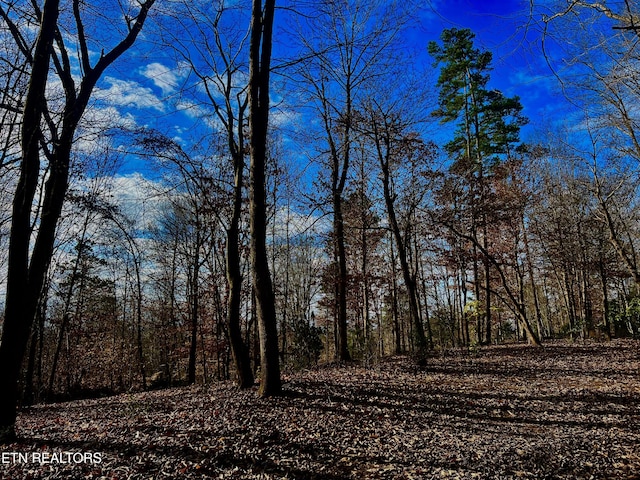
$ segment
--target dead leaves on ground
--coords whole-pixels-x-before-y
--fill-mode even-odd
[[[632,341],[619,341],[609,344],[571,345],[553,343],[540,350],[519,346],[491,347],[475,353],[455,352],[432,358],[424,369],[418,369],[406,359],[398,356],[368,370],[359,366],[325,367],[291,376],[285,383],[286,397],[259,400],[254,390],[240,392],[231,384],[164,390],[35,407],[21,413],[18,424],[19,443],[4,447],[3,452],[99,452],[101,462],[55,463],[11,462],[0,464],[0,477],[10,479],[95,478],[114,479],[181,478],[293,479],[566,478],[640,478],[640,345]]]

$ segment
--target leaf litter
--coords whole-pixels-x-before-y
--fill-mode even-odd
[[[640,479],[640,344],[629,339],[606,343],[570,344],[550,341],[542,350],[519,345],[487,347],[474,352],[452,351],[432,356],[425,368],[418,368],[406,357],[392,357],[369,369],[355,364],[324,366],[286,376],[283,397],[258,399],[255,389],[240,391],[230,382],[120,395],[114,397],[35,406],[21,411],[17,424],[18,441],[1,451],[33,455],[70,453],[99,454],[98,461],[61,462],[3,461],[0,465],[0,478],[5,479],[282,479],[530,479]]]

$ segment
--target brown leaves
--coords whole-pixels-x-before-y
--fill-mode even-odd
[[[472,356],[463,351],[429,360],[428,366],[419,371],[405,358],[393,358],[372,369],[356,367],[326,367],[301,373],[285,384],[286,397],[259,400],[254,391],[239,391],[230,384],[164,390],[99,399],[33,407],[20,415],[17,429],[22,441],[3,450],[19,452],[101,452],[101,463],[57,464],[0,464],[0,478],[105,478],[112,479],[163,478],[365,479],[460,478],[633,478],[640,469],[638,446],[640,372],[638,343],[629,341],[603,345],[571,346],[558,343],[537,351],[523,346],[492,347]]]

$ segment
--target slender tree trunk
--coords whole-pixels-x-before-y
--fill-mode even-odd
[[[391,293],[392,299],[392,314],[395,336],[395,353],[398,354],[402,353],[403,349],[402,343],[403,333],[400,325],[399,318],[397,295],[397,278],[395,264],[395,258],[393,245],[394,244],[393,234],[390,239],[389,248],[390,246],[390,255],[392,283],[392,289]]]
[[[21,171],[14,197],[8,260],[8,270],[5,312],[0,350],[0,384],[2,392],[0,396],[0,443],[11,442],[15,437],[14,427],[17,413],[16,409],[18,400],[18,380],[26,347],[29,337],[45,275],[30,275],[29,256],[29,248],[31,233],[31,210],[39,175],[40,163],[39,158],[40,124],[43,113],[49,64],[53,41],[56,33],[59,10],[59,0],[46,0],[43,7],[40,29],[35,47],[30,81],[25,101],[21,134],[21,146],[22,150]],[[41,258],[46,264],[37,266],[39,271],[46,270],[49,261],[45,258]]]
[[[367,224],[367,206],[365,200],[365,186],[366,182],[365,167],[365,163],[362,159],[360,173],[361,180],[360,203],[361,222],[360,239],[362,253],[361,262],[363,297],[363,311],[364,333],[365,342],[367,347],[367,353],[369,348],[370,324],[370,305],[368,259]]]
[[[484,343],[490,345],[492,341],[492,314],[491,310],[492,306],[491,277],[490,259],[485,254],[484,261],[484,276],[485,298],[485,336]],[[485,251],[489,251],[488,237],[486,223],[486,214],[485,216],[483,230],[483,246]]]
[[[188,296],[190,303],[190,320],[191,325],[188,370],[188,383],[193,384],[196,382],[197,372],[196,373],[197,361],[197,342],[199,326],[200,305],[199,300],[199,283],[201,263],[201,258],[202,235],[201,228],[202,222],[196,206],[196,229],[194,242],[190,281],[190,288],[188,285]]]
[[[415,262],[415,269],[419,274],[421,291],[421,295],[424,300],[424,315],[421,319],[426,327],[426,336],[429,349],[433,349],[434,344],[433,341],[433,334],[431,325],[431,321],[429,313],[429,307],[427,303],[427,284],[423,261],[421,261],[421,257],[418,252],[419,246],[416,238],[414,238]],[[419,301],[420,296],[418,298]]]
[[[341,142],[342,148],[339,148],[334,139],[334,131],[335,127],[331,122],[332,109],[326,98],[322,98],[324,113],[324,125],[329,144],[331,168],[331,189],[333,213],[333,255],[337,267],[336,278],[336,321],[337,325],[336,340],[336,360],[343,361],[351,360],[348,345],[347,305],[347,285],[348,277],[347,258],[344,235],[343,202],[342,197],[346,182],[350,162],[352,129],[351,125],[352,109],[352,87],[350,78],[348,74],[345,84],[345,108],[342,116]]]
[[[480,277],[480,271],[478,259],[478,249],[475,243],[473,245],[473,266],[474,288],[476,307],[475,315],[476,323],[476,340],[477,344],[481,344],[483,340],[482,335],[483,320],[480,311],[481,288]],[[472,229],[474,241],[477,242],[477,237],[475,227]]]
[[[603,297],[603,317],[604,333],[607,340],[611,340],[611,335],[609,303],[609,292],[606,273],[604,257],[602,253],[600,260],[598,263]]]
[[[25,390],[23,400],[24,405],[31,405],[39,400],[42,386],[42,359],[43,345],[44,325],[49,289],[49,281],[46,281],[38,306],[36,314],[36,322],[34,330],[31,335],[27,369],[25,383]]]
[[[242,277],[240,266],[240,256],[238,247],[239,241],[239,205],[234,203],[234,216],[230,227],[227,232],[227,243],[226,260],[227,280],[229,288],[229,295],[227,305],[227,325],[232,354],[237,376],[237,383],[240,388],[249,388],[255,383],[250,359],[249,350],[242,336],[240,321]],[[236,195],[241,196],[241,192],[236,191]],[[236,175],[242,173],[236,171]]]
[[[266,184],[267,141],[269,112],[269,80],[275,0],[266,0],[263,9],[261,0],[253,0],[251,24],[249,89],[250,125],[250,226],[253,287],[256,299],[256,311],[259,334],[261,376],[259,392],[260,396],[280,395],[282,389],[280,371],[275,301],[266,246],[267,225]]]
[[[197,345],[199,305],[198,295],[199,269],[198,265],[199,261],[198,254],[195,253],[193,268],[188,296],[190,304],[190,342],[188,362],[188,382],[190,385],[195,384],[196,380],[197,352]],[[196,252],[199,247],[199,240],[196,240]]]
[[[411,271],[409,263],[407,249],[411,247],[403,237],[396,217],[394,198],[391,185],[391,178],[389,152],[389,145],[385,145],[384,150],[380,144],[380,139],[376,138],[378,155],[382,172],[383,190],[389,225],[395,241],[404,282],[407,289],[409,300],[409,311],[412,325],[414,329],[414,333],[416,344],[415,354],[418,363],[425,363],[428,344],[423,326],[420,318],[417,294],[417,285],[415,276]]]
[[[287,342],[289,315],[289,304],[288,300],[290,291],[291,250],[290,226],[291,218],[291,207],[290,196],[287,194],[287,218],[285,228],[285,236],[286,240],[285,251],[285,275],[283,291],[285,301],[283,302],[282,311],[281,334],[282,343],[280,351],[281,360],[284,365],[286,359],[288,345]],[[300,311],[300,308],[294,309],[294,313]]]
[[[337,273],[337,325],[338,329],[337,334],[337,344],[336,359],[342,361],[349,361],[351,358],[348,347],[347,310],[347,267],[346,250],[344,238],[344,224],[342,208],[342,194],[338,191],[334,191],[333,196],[334,218],[333,224],[335,248],[335,257],[337,261],[338,272]]]
[[[144,357],[144,353],[142,331],[142,285],[140,269],[140,258],[135,256],[136,252],[134,252],[134,259],[133,257],[136,279],[136,337],[137,353],[143,389],[147,389],[147,381]],[[133,242],[132,244],[132,250],[133,248]]]
[[[40,333],[39,322],[37,322],[32,332],[29,345],[29,350],[26,375],[25,380],[25,388],[23,398],[23,404],[28,406],[33,404],[35,399],[34,376],[36,362],[37,348],[40,338]]]
[[[570,281],[571,273],[568,269],[568,266],[564,265],[563,275],[564,285],[566,292],[566,303],[568,311],[568,316],[570,331],[570,338],[574,340],[575,329],[577,320],[574,294],[572,281]]]
[[[531,251],[528,238],[528,235],[524,220],[524,215],[522,215],[521,222],[524,246],[528,272],[529,273],[530,287],[532,291],[532,295],[534,304],[534,309],[536,320],[536,324],[538,332],[539,338],[544,338],[544,331],[542,323],[542,316],[540,306],[539,297],[535,280],[534,270]]]
[[[463,342],[465,346],[469,346],[471,342],[469,326],[469,319],[464,307],[467,303],[468,294],[466,272],[466,262],[462,261],[456,266],[456,280],[459,285],[461,294],[458,297],[458,302],[460,314],[461,330],[463,333]]]

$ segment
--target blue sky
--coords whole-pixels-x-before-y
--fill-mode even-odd
[[[438,39],[444,28],[470,28],[476,35],[476,46],[493,52],[494,58],[490,86],[499,89],[508,96],[519,95],[524,108],[524,113],[532,122],[523,130],[523,141],[539,125],[566,119],[570,105],[560,93],[557,80],[548,68],[540,50],[540,35],[538,26],[529,23],[529,0],[480,1],[466,0],[434,0],[424,6],[412,27],[405,33],[405,39],[418,56],[417,61],[428,68],[434,63],[425,49],[429,41]],[[97,97],[110,98],[120,115],[136,124],[157,128],[176,138],[185,140],[199,123],[200,106],[179,97],[180,86],[187,78],[186,70],[169,54],[158,49],[153,49],[142,54],[137,53],[135,60],[126,62],[109,71],[101,83],[102,92]],[[146,170],[145,162],[129,161],[121,173]],[[286,102],[287,91],[273,93]],[[437,78],[437,72],[433,70],[433,78]],[[285,115],[280,121],[288,121]]]
[[[421,34],[430,39],[437,39],[441,31],[446,28],[470,28],[476,36],[476,46],[493,52],[493,71],[491,75],[490,86],[498,89],[509,96],[519,95],[524,108],[524,113],[531,122],[523,131],[524,138],[541,124],[556,121],[560,118],[566,118],[566,112],[572,108],[560,92],[557,80],[548,66],[541,51],[541,32],[535,20],[540,18],[537,12],[531,20],[530,2],[526,0],[487,0],[481,1],[467,0],[433,1],[432,11],[423,18]]]

